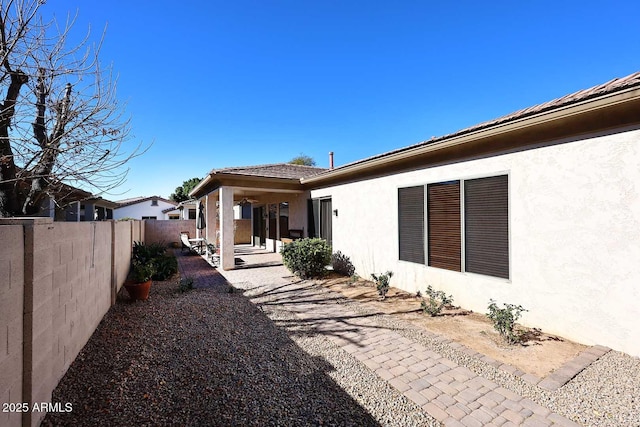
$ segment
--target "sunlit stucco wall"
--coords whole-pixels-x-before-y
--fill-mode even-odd
[[[595,135],[528,150],[397,174],[312,191],[312,197],[332,196],[332,206],[339,214],[333,217],[333,237],[334,251],[340,250],[352,258],[358,274],[364,277],[389,270],[394,272],[392,285],[413,292],[431,285],[454,295],[455,303],[478,312],[486,312],[489,299],[522,305],[529,310],[523,317],[523,323],[587,344],[599,343],[640,357],[640,325],[637,321],[639,313],[640,285],[640,130],[622,129],[605,135]],[[452,180],[504,174],[509,174],[510,280],[467,273],[454,272],[398,260],[398,229],[397,200],[398,188]]]

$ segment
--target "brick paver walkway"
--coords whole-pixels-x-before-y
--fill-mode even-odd
[[[266,286],[268,290],[261,292],[260,299],[266,303],[293,312],[306,324],[318,333],[326,335],[329,339],[360,361],[432,416],[447,426],[511,426],[515,425],[536,426],[579,426],[572,421],[555,413],[531,400],[478,375],[466,368],[389,329],[382,328],[371,318],[351,311],[333,301],[328,301],[326,293],[299,282],[292,281],[290,274],[284,267],[278,266],[218,272],[203,261],[184,263],[184,259],[199,257],[179,257],[184,273],[217,287],[223,279],[236,286],[248,288]]]

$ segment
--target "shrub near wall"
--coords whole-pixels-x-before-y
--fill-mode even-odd
[[[306,239],[296,240],[283,246],[280,252],[283,258],[283,263],[290,271],[304,279],[314,277],[320,276],[325,273],[325,268],[331,261],[331,248],[324,239],[317,238],[304,238]]]

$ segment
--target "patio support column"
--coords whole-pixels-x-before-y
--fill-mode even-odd
[[[234,227],[233,204],[233,188],[224,186],[219,188],[220,229],[220,265],[223,270],[229,270],[235,268],[234,251]]]
[[[205,216],[206,220],[206,238],[207,242],[212,243],[218,245],[218,242],[216,241],[217,223],[217,205],[218,197],[216,197],[215,193],[209,193],[206,197],[206,212]]]
[[[196,222],[195,238],[199,238],[202,237],[201,234],[201,230],[197,228],[197,226],[200,214],[199,204],[202,202],[199,198],[196,202],[196,217],[195,224]]]

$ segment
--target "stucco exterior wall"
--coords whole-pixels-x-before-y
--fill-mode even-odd
[[[393,271],[392,285],[412,292],[425,289],[429,284],[454,296],[456,304],[481,313],[486,312],[489,299],[522,305],[530,311],[523,314],[522,323],[586,344],[602,344],[640,357],[640,327],[637,321],[640,295],[640,273],[636,260],[640,259],[640,130],[625,129],[618,132],[518,152],[422,169],[312,191],[312,197],[332,196],[332,209],[338,209],[339,216],[333,216],[333,247],[351,257],[358,274],[364,277],[389,270]],[[398,260],[397,189],[401,187],[500,174],[509,173],[510,280],[467,273],[454,272]]]
[[[175,205],[165,202],[162,200],[157,200],[157,206],[153,206],[151,200],[147,200],[134,204],[128,206],[120,207],[114,210],[113,215],[115,219],[127,218],[140,219],[144,216],[155,216],[157,220],[168,220],[168,214],[162,213],[163,210],[175,207]]]

